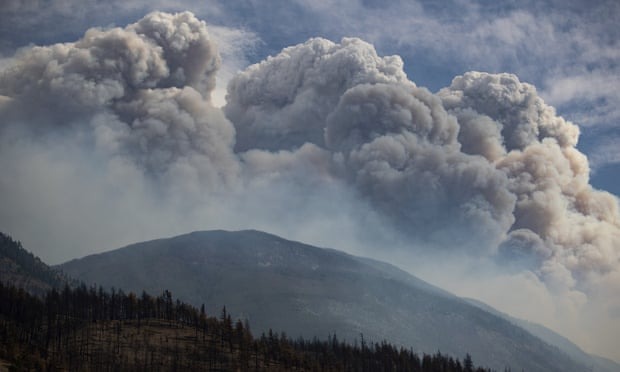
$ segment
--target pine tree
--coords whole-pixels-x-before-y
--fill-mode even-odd
[[[473,372],[474,368],[473,362],[470,354],[467,353],[465,358],[463,362],[463,367],[464,367],[463,371],[466,372]]]

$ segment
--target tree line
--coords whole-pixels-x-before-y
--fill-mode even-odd
[[[157,297],[143,292],[139,295],[113,289],[109,291],[84,285],[51,290],[43,297],[36,297],[19,288],[0,282],[0,358],[10,361],[14,370],[137,371],[358,371],[485,372],[489,370],[474,366],[469,354],[462,360],[439,353],[419,355],[411,350],[394,346],[385,341],[379,343],[367,342],[362,335],[352,344],[339,340],[335,334],[324,340],[292,339],[285,334],[269,331],[255,338],[247,321],[233,320],[225,308],[216,316],[206,314],[204,305],[198,308],[175,299],[167,289]]]

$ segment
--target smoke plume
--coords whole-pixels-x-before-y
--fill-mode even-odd
[[[195,18],[190,12],[177,14],[153,13],[123,29],[89,29],[78,42],[27,49],[16,55],[13,65],[0,73],[0,93],[11,100],[3,110],[18,121],[34,126],[70,127],[74,130],[91,132],[92,140],[97,148],[114,157],[121,157],[155,178],[199,179],[208,190],[233,184],[238,172],[238,163],[231,149],[234,142],[234,129],[219,109],[215,109],[210,103],[210,95],[215,86],[215,75],[220,63],[216,47],[209,37],[205,23]]]

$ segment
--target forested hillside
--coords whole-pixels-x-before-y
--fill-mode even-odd
[[[15,240],[9,236],[0,232],[0,281],[7,283],[11,283],[35,295],[44,295],[50,288],[61,288],[67,282],[67,278],[58,271],[51,268],[44,263],[30,252],[23,248],[20,242]]]
[[[365,343],[363,335],[352,345],[342,342],[334,335],[325,340],[292,340],[285,335],[272,332],[256,337],[252,334],[249,325],[239,320],[234,321],[224,308],[217,318],[206,314],[203,306],[199,309],[174,299],[168,290],[155,298],[146,293],[139,295],[117,291],[110,292],[82,285],[74,289],[67,286],[61,291],[53,289],[43,298],[32,296],[22,289],[0,283],[0,358],[8,361],[14,370],[129,371],[239,371],[434,371],[441,372],[464,371],[489,371],[482,368],[475,368],[468,354],[463,361],[439,353],[420,356],[410,350],[395,347],[388,343]]]
[[[335,333],[342,339],[352,342],[363,333],[366,339],[378,342],[384,339],[395,345],[431,354],[439,350],[448,354],[461,357],[468,353],[478,362],[493,369],[502,370],[507,366],[531,372],[583,372],[591,369],[571,359],[557,348],[542,341],[509,321],[471,304],[456,296],[431,285],[389,264],[350,255],[337,250],[321,248],[289,240],[260,231],[216,231],[195,232],[169,238],[137,243],[126,247],[73,260],[57,267],[76,279],[108,288],[122,288],[126,291],[158,293],[166,287],[182,300],[198,307],[204,302],[207,312],[216,313],[225,305],[233,317],[248,318],[256,332],[267,332],[270,328],[286,332],[293,337],[322,338]]]

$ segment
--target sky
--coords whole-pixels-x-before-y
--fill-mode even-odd
[[[509,314],[544,324],[573,340],[588,351],[620,360],[616,346],[620,332],[620,181],[620,92],[620,4],[616,1],[519,1],[511,2],[427,1],[143,1],[8,0],[0,3],[0,227],[46,261],[53,264],[138,241],[213,228],[265,230],[289,238],[389,261],[457,294],[480,299]]]

